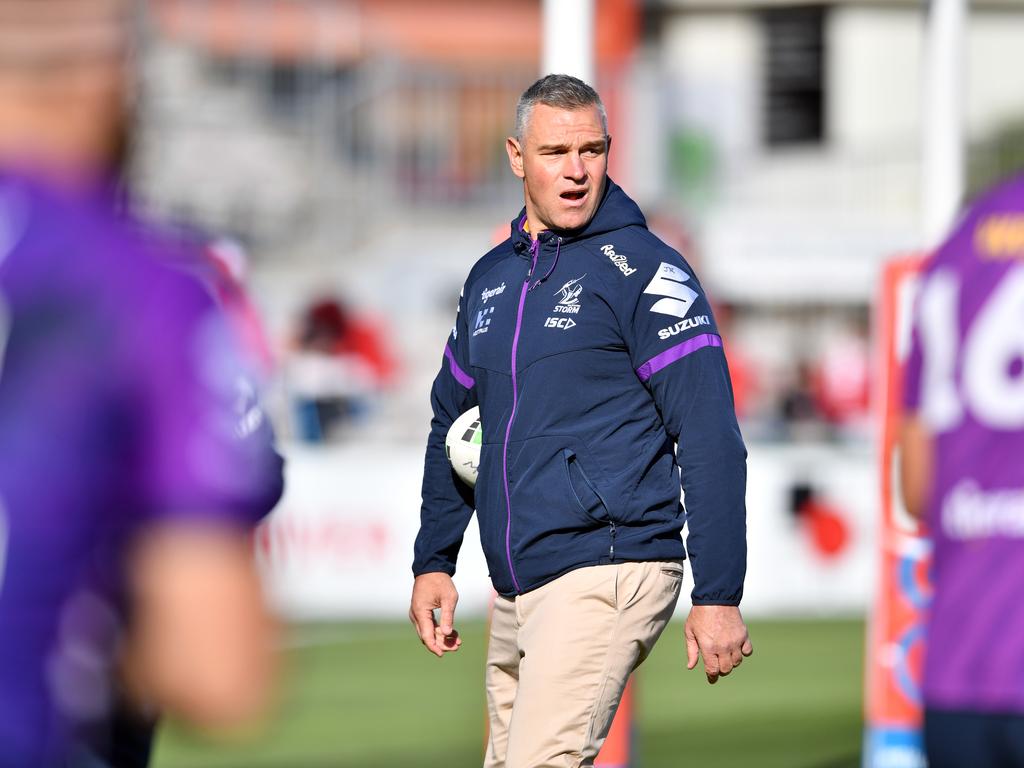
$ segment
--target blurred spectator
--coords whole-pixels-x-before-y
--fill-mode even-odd
[[[869,420],[870,363],[866,332],[848,325],[837,328],[826,313],[816,313],[814,317],[819,327],[806,332],[802,327],[808,319],[788,320],[791,343],[782,347],[790,352],[775,363],[776,383],[763,389],[767,392],[768,433],[777,438],[801,441],[830,441],[842,438],[863,438],[868,434]],[[762,394],[759,387],[753,393]],[[791,356],[797,359],[790,363]]]
[[[779,403],[779,410],[786,437],[795,440],[820,440],[829,437],[829,430],[815,396],[815,376],[813,363],[802,359],[797,365],[795,377],[781,395]]]
[[[867,427],[869,416],[869,403],[870,381],[869,350],[866,331],[848,328],[830,335],[816,364],[812,377],[812,388],[817,408],[822,418],[838,430],[854,430]]]
[[[741,422],[750,415],[752,401],[756,398],[759,388],[756,368],[737,336],[733,334],[733,320],[735,308],[731,304],[712,302],[712,308],[716,318],[723,341],[723,348],[728,365],[736,413]]]
[[[336,298],[325,298],[312,303],[303,313],[295,346],[287,365],[288,384],[294,400],[298,436],[303,440],[317,442],[335,437],[347,422],[362,420],[372,408],[374,396],[391,384],[397,371],[397,366],[384,331],[372,321],[358,315]]]
[[[167,268],[167,242],[116,215],[111,182],[126,143],[134,7],[126,0],[0,0],[0,457],[0,767],[145,765],[149,745],[112,742],[112,719],[120,694],[131,697],[133,712],[165,710],[205,727],[229,727],[255,716],[267,699],[272,663],[272,626],[265,613],[248,540],[250,527],[275,504],[282,490],[281,459],[273,450],[269,426],[258,404],[245,397],[246,367],[221,314],[197,282]]]

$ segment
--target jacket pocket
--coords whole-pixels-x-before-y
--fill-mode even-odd
[[[564,449],[562,453],[568,484],[575,501],[579,508],[589,519],[603,523],[612,522],[611,515],[602,495],[583,467],[577,454],[570,449]]]

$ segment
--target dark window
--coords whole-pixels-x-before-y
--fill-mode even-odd
[[[769,9],[761,14],[765,45],[765,87],[764,138],[769,147],[822,142],[825,137],[824,102],[825,58],[825,8],[816,6]]]

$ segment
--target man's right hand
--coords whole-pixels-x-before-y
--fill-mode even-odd
[[[409,616],[424,646],[440,658],[447,652],[457,651],[461,645],[461,638],[453,626],[455,608],[458,601],[458,593],[450,576],[442,572],[422,574],[416,577],[413,588]],[[433,612],[440,608],[441,619],[439,624]]]
[[[697,665],[699,656],[703,658],[708,682],[714,685],[720,677],[726,676],[742,663],[744,657],[752,655],[753,647],[745,624],[738,607],[721,605],[694,605],[685,623],[685,634],[687,649],[687,668],[692,670]]]

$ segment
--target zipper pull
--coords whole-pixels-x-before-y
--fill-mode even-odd
[[[610,527],[610,534],[611,540],[609,552],[609,558],[614,561],[615,554],[614,539],[615,541],[616,529],[614,521],[609,521]]]

